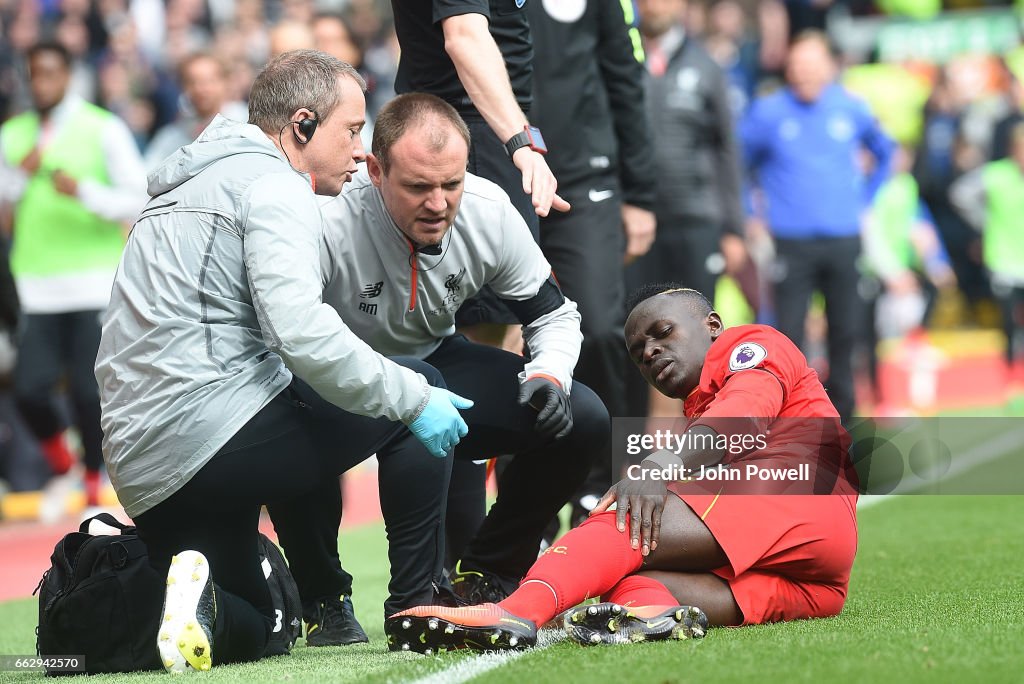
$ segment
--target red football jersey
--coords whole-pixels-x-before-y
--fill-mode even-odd
[[[729,417],[752,416],[768,418],[795,417],[838,418],[838,414],[828,397],[816,374],[797,347],[784,335],[772,327],[761,325],[742,325],[729,328],[721,333],[707,353],[698,386],[684,401],[684,411],[687,417],[695,418],[707,414]],[[765,396],[759,398],[747,397],[742,412],[722,412],[731,397],[729,380],[738,374],[756,374],[757,382],[749,384],[750,390],[757,384],[764,383]],[[774,383],[781,389],[781,398],[774,390]]]
[[[753,448],[744,447],[729,451],[723,460],[723,465],[756,459],[770,464],[797,466],[808,463],[814,492],[833,491],[850,493],[856,485],[848,456],[849,438],[815,371],[809,367],[804,356],[787,337],[773,328],[762,325],[744,325],[726,329],[712,344],[706,356],[698,386],[684,402],[684,410],[691,423],[707,425],[721,435],[762,437]]]

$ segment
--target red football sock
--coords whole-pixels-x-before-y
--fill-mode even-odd
[[[97,470],[89,470],[87,469],[84,474],[84,486],[86,497],[86,506],[99,506],[100,478],[100,472]]]
[[[40,441],[40,445],[43,453],[52,470],[55,474],[60,475],[67,473],[75,459],[73,454],[67,444],[64,434],[62,432]]]
[[[606,512],[592,517],[559,539],[534,563],[519,588],[499,605],[514,615],[531,620],[541,626],[556,615],[590,597],[598,596],[606,592],[624,577],[638,570],[642,563],[642,551],[632,549],[627,532],[617,531],[615,512]]]
[[[678,601],[668,589],[660,582],[652,578],[640,575],[630,575],[620,581],[602,597],[602,601],[611,602],[629,607],[638,606],[678,606]]]

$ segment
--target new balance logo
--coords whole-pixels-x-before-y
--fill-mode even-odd
[[[359,295],[362,298],[376,298],[382,293],[383,281],[379,281],[379,282],[367,284]]]
[[[360,302],[358,306],[359,311],[367,313],[371,315],[376,315],[377,311],[377,304],[369,304],[365,302]]]

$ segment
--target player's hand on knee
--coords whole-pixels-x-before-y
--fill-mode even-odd
[[[418,416],[408,424],[409,429],[434,457],[443,458],[468,432],[468,426],[458,411],[471,408],[474,402],[440,387],[431,387],[430,396],[426,405]]]
[[[522,383],[519,390],[518,403],[522,406],[528,405],[538,411],[537,418],[534,427],[537,432],[554,441],[571,433],[573,423],[570,399],[559,384],[545,377],[534,376]]]
[[[661,480],[625,478],[608,490],[592,511],[591,515],[603,512],[609,509],[612,503],[616,503],[616,520],[617,528],[621,533],[626,531],[628,523],[631,548],[640,549],[644,557],[656,549],[661,527],[662,516],[668,494],[667,486]]]

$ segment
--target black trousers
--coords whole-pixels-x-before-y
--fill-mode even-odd
[[[554,212],[540,221],[540,245],[553,270],[563,293],[578,305],[584,339],[574,377],[595,391],[613,416],[625,416],[625,377],[627,357],[623,337],[625,317],[625,284],[623,272],[623,259],[625,244],[621,214],[621,198],[616,179],[596,179],[585,187],[566,190],[562,194],[573,205],[569,213]],[[612,196],[594,201],[589,196],[591,190],[616,193]]]
[[[1019,345],[1019,332],[1024,329],[1024,288],[1010,285],[993,279],[992,291],[1000,306],[1002,317],[1003,331],[1006,339],[1005,358],[1008,365],[1013,366],[1017,354],[1016,349]]]
[[[518,375],[525,365],[521,356],[472,342],[460,335],[451,336],[425,360],[441,372],[449,389],[476,402],[473,408],[462,412],[470,431],[454,450],[457,464],[512,453],[513,457],[500,476],[497,499],[478,529],[464,529],[465,520],[454,518],[450,507],[446,529],[468,540],[461,556],[466,566],[520,579],[536,559],[544,528],[582,483],[593,463],[593,455],[605,449],[611,435],[608,413],[598,397],[582,383],[573,383],[570,397],[574,421],[572,433],[557,442],[547,442],[533,430],[536,411],[518,405]],[[346,581],[335,548],[329,554],[320,540],[331,539],[336,546],[340,521],[339,488],[324,486],[315,500],[309,497],[289,502],[290,514],[282,518],[283,507],[279,505],[270,509],[287,555],[306,604],[316,599],[341,593]],[[483,509],[483,478],[452,482],[452,497],[462,494],[457,488],[472,488],[465,500],[474,500]],[[386,491],[381,487],[382,506],[405,506],[406,491]],[[422,484],[407,477],[410,492]],[[314,577],[323,584],[312,590]],[[482,466],[473,471],[482,474]]]
[[[503,144],[483,118],[467,118],[466,122],[471,134],[468,171],[495,183],[507,193],[512,203],[523,218],[536,241],[539,234],[539,221],[532,204],[532,197],[522,190],[522,175],[507,154]],[[497,297],[490,288],[485,286],[477,295],[465,301],[456,314],[456,322],[459,327],[488,323],[513,324],[518,323],[517,318]]]
[[[37,439],[42,440],[55,436],[67,427],[56,400],[56,392],[61,379],[65,376],[75,425],[81,434],[86,469],[99,470],[103,463],[99,394],[94,369],[101,331],[99,319],[102,311],[90,310],[53,314],[25,314],[14,376],[14,393],[17,406],[27,425]]]
[[[828,328],[827,339],[829,373],[824,385],[843,422],[847,423],[853,414],[855,402],[852,361],[863,319],[862,302],[858,289],[860,274],[856,265],[862,249],[859,236],[850,237],[797,240],[776,239],[775,302],[778,329],[785,334],[799,347],[803,346],[807,312],[813,292],[818,289],[824,296]]]
[[[262,503],[274,511],[279,503],[295,501],[312,510],[320,511],[311,495],[328,482],[337,490],[338,475],[376,453],[379,459],[381,488],[392,494],[381,502],[387,530],[391,565],[390,596],[385,604],[387,614],[430,601],[442,570],[444,506],[452,458],[433,458],[401,423],[350,414],[323,400],[297,379],[240,430],[187,484],[167,499],[134,519],[141,537],[147,546],[151,563],[158,572],[166,573],[172,555],[186,549],[198,550],[208,557],[216,587],[217,613],[214,654],[216,663],[253,660],[262,656],[273,625],[273,612],[258,556],[258,521]],[[337,562],[336,531],[329,546],[319,539],[303,537],[303,544],[290,543],[287,526],[278,532],[292,564],[305,565],[304,553],[320,560],[325,552]],[[444,386],[439,372],[415,359],[394,359],[426,376],[433,385]]]

